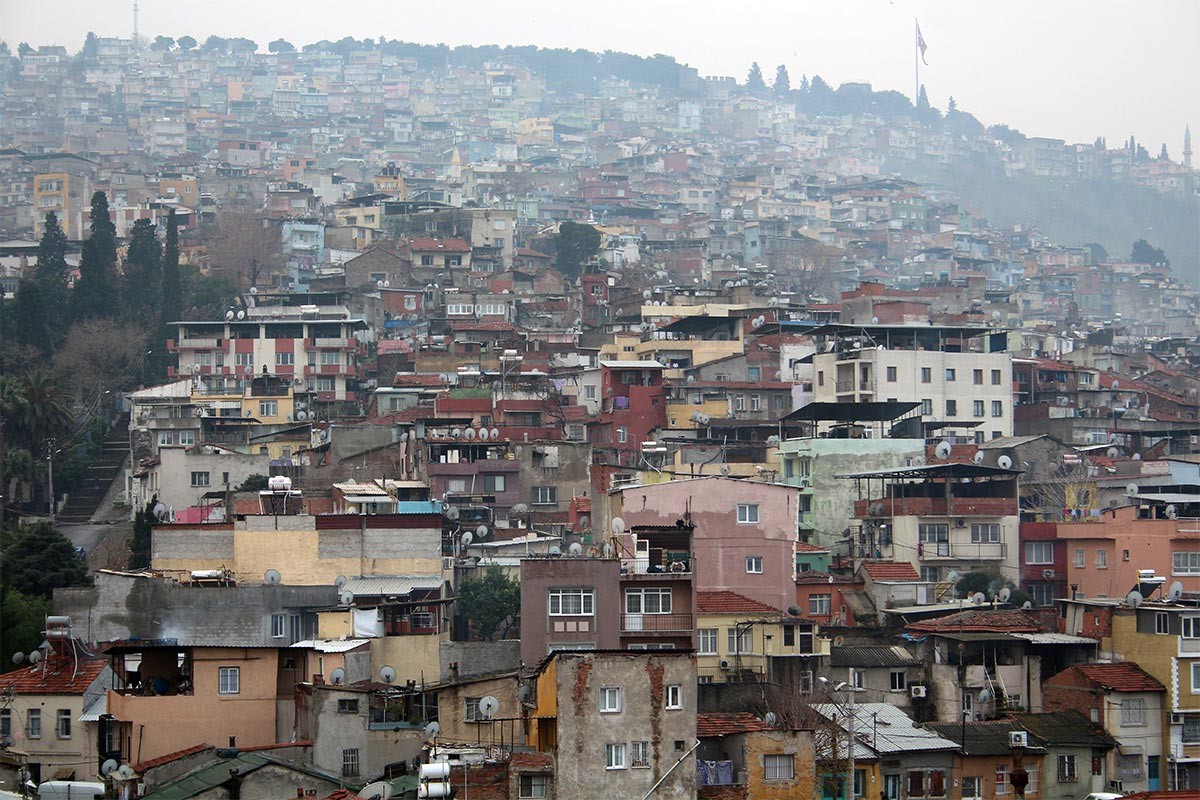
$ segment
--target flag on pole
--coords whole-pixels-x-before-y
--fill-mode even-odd
[[[925,57],[927,46],[919,27],[919,23],[916,24],[916,45],[919,50],[922,62],[927,65]]]

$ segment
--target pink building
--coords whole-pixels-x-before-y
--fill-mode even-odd
[[[795,603],[795,545],[798,535],[798,488],[754,481],[715,476],[614,489],[614,516],[622,516],[627,527],[644,525],[671,526],[681,519],[694,525],[693,542],[695,581],[697,591],[732,591],[776,608],[786,609]]]

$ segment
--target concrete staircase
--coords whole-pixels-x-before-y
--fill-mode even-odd
[[[71,493],[67,502],[57,515],[57,521],[64,523],[88,523],[99,509],[113,481],[123,477],[123,467],[129,455],[128,415],[122,415],[114,426],[110,428],[104,440],[101,451],[96,458],[88,467],[84,482]]]

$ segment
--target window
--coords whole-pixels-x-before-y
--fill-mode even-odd
[[[260,401],[259,406],[259,417],[273,417],[278,415],[278,402],[273,400],[269,401]]]
[[[584,388],[584,393],[585,399],[594,400],[596,397],[596,393],[597,387],[594,385],[586,385]]]
[[[1142,763],[1142,754],[1118,755],[1117,760],[1117,772],[1116,779],[1123,781],[1137,781],[1141,780],[1143,776]]]
[[[626,426],[617,426],[616,433],[617,443],[626,443],[628,438],[628,432]]]
[[[761,556],[747,556],[745,559],[745,571],[749,574],[761,574],[763,571],[763,560]]]
[[[648,741],[633,741],[630,748],[631,766],[635,768],[644,768],[650,766],[650,750]]]
[[[757,504],[738,504],[737,509],[737,522],[740,524],[757,524],[759,521],[759,508]]]
[[[520,800],[547,798],[548,776],[544,775],[519,775],[519,796]]]
[[[1181,634],[1183,638],[1196,639],[1200,638],[1200,617],[1190,616],[1181,618]]]
[[[533,489],[533,497],[532,502],[536,505],[557,505],[557,486],[535,486]]]
[[[41,739],[41,709],[31,709],[27,712],[26,719],[25,734],[28,739]]]
[[[1059,755],[1057,758],[1057,779],[1059,783],[1072,783],[1078,781],[1077,762],[1076,755]]]
[[[789,780],[794,780],[795,776],[794,763],[794,756],[790,754],[765,754],[764,759],[764,780],[770,781]]]
[[[984,383],[983,378],[983,369],[973,369],[973,383],[976,385],[981,385]]]
[[[1026,563],[1032,565],[1053,564],[1054,559],[1053,546],[1053,542],[1047,541],[1043,542],[1027,542],[1025,546],[1025,557]]]
[[[58,709],[56,716],[56,736],[60,739],[67,739],[71,738],[72,717],[72,713],[70,709]]]
[[[991,406],[991,417],[998,418],[1003,416],[1003,402],[998,400],[993,400]]]
[[[338,365],[342,363],[341,358],[341,354],[337,351],[331,350],[320,351],[320,364],[325,365]]]
[[[181,430],[179,433],[179,444],[185,446],[190,446],[195,444],[195,432],[190,430]]]
[[[1173,568],[1172,573],[1176,575],[1193,575],[1200,574],[1200,552],[1173,552]]]
[[[919,569],[920,578],[922,582],[933,583],[940,582],[941,568],[934,566],[921,566]]]
[[[359,702],[357,698],[342,698],[337,700],[337,714],[358,714]]]
[[[295,361],[294,352],[276,352],[276,365],[294,365]]]
[[[983,400],[973,400],[973,416],[978,417],[983,417],[985,414],[985,404]]]
[[[745,410],[745,396],[742,394],[737,394],[734,398],[734,410],[737,412],[741,412]]]
[[[599,690],[599,711],[602,713],[616,713],[621,711],[621,687],[601,687]]]
[[[831,612],[831,603],[832,595],[828,593],[823,594],[810,594],[808,602],[809,610],[809,614],[815,616],[828,616]]]
[[[931,383],[932,378],[931,375],[931,368],[927,367],[921,367],[921,383]]]
[[[1042,607],[1054,605],[1055,599],[1055,588],[1054,584],[1046,583],[1027,584],[1027,589],[1032,603],[1036,606]]]
[[[761,410],[761,396],[758,394],[750,394],[750,409],[753,413]]]
[[[794,648],[796,639],[795,634],[795,626],[791,624],[783,624],[783,642],[785,648]]]
[[[1155,612],[1155,634],[1169,634],[1169,615],[1165,612]]]
[[[945,382],[955,382],[956,378],[956,370],[953,368],[945,368]]]
[[[953,399],[947,399],[945,402],[945,415],[948,417],[953,417],[957,416],[957,401]]]
[[[933,411],[932,400],[927,398],[921,400],[921,413],[924,415],[932,415]]]
[[[480,712],[479,705],[481,697],[466,697],[464,700],[464,722],[479,722],[485,720],[484,716]]]
[[[326,378],[317,378],[315,384],[316,391],[321,392],[332,392],[335,388],[335,382],[333,378],[324,377]]]
[[[678,710],[683,708],[682,685],[675,684],[666,686],[666,695],[665,708],[669,710]]]
[[[1095,564],[1097,568],[1107,568],[1108,564],[1108,559],[1107,550],[1101,549],[1096,552]]]
[[[996,796],[1005,796],[1009,794],[1008,769],[1006,764],[997,764],[995,772]]]
[[[1085,551],[1081,548],[1077,548],[1074,552],[1073,566],[1077,568],[1085,568]]]
[[[240,693],[240,667],[220,667],[218,671],[218,694],[223,695],[235,695]]]
[[[945,773],[940,770],[931,770],[928,775],[929,779],[929,795],[932,797],[945,797]]]
[[[1124,726],[1143,726],[1146,724],[1145,713],[1145,701],[1141,698],[1127,698],[1122,700],[1120,704],[1121,716],[1121,724]]]
[[[483,491],[486,493],[500,493],[505,491],[506,483],[505,474],[484,474],[482,477]]]
[[[605,745],[606,770],[626,769],[626,745],[623,743],[609,743]]]
[[[747,368],[747,380],[751,382],[756,382],[761,380],[761,367],[752,366]]]
[[[235,364],[242,367],[254,365],[254,360],[253,353],[235,353]]]
[[[962,780],[962,794],[963,800],[979,800],[982,796],[982,777],[976,776],[965,776]]]
[[[625,609],[627,614],[669,614],[672,610],[671,588],[646,588],[648,589],[626,590],[625,597]]]
[[[925,775],[924,771],[914,770],[908,773],[908,791],[907,793],[909,797],[923,797],[926,795],[925,786]]]
[[[174,435],[174,431],[159,431],[158,442],[159,446],[171,446],[175,444]]]
[[[894,366],[887,366],[886,369],[886,382],[897,382],[897,368]]]
[[[1200,743],[1200,715],[1191,714],[1183,716],[1182,737],[1183,743]]]
[[[991,385],[1002,385],[1002,375],[1001,370],[997,369],[993,369],[991,372]]]
[[[745,654],[749,654],[753,653],[753,627],[750,625],[732,627],[727,629],[727,651],[729,655]]]
[[[718,629],[712,628],[698,629],[698,653],[701,655],[714,655],[718,653],[717,646]]]
[[[10,737],[12,734],[12,713],[10,708],[2,708],[0,711],[0,737]]]
[[[906,674],[904,670],[892,670],[890,673],[890,691],[904,691],[907,687]]]
[[[993,523],[977,523],[971,525],[971,543],[999,543],[1001,540],[1001,525]]]
[[[286,614],[271,614],[271,634],[272,638],[281,638],[285,636],[286,624]]]
[[[548,604],[549,614],[553,615],[576,616],[590,616],[594,614],[594,589],[588,588],[549,589]]]
[[[359,776],[360,766],[360,752],[358,748],[348,748],[342,750],[342,777],[355,777]]]
[[[210,485],[210,473],[206,471],[193,471],[191,474],[191,485],[194,487],[206,487]]]
[[[1192,681],[1191,694],[1200,694],[1200,663],[1193,663],[1191,667],[1191,674]]]

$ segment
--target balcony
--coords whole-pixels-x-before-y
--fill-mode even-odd
[[[694,628],[693,614],[621,614],[621,633],[650,634],[660,633],[676,635],[689,632]]]
[[[954,560],[1002,560],[1006,554],[1006,544],[1002,542],[923,542],[918,544],[918,557],[923,561]]]
[[[854,390],[854,380],[842,380],[836,382],[836,393],[840,394],[847,393],[852,393]]]
[[[694,567],[694,563],[689,553],[684,552],[667,554],[663,564],[651,564],[647,559],[636,559],[627,562],[622,568],[621,580],[638,580],[642,579],[659,580],[681,577],[691,579]]]
[[[903,498],[886,498],[855,501],[854,512],[856,517],[887,517],[910,516],[931,517],[1014,516],[1018,514],[1018,502],[1016,498],[998,497],[969,497],[955,498],[907,497]]]

